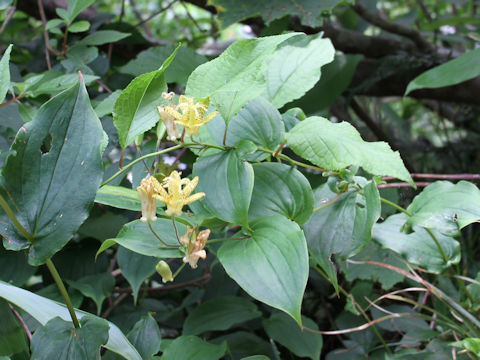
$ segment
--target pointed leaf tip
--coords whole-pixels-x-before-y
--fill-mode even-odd
[[[79,70],[78,72],[79,80],[81,83],[82,84],[83,84],[84,86],[85,82],[82,72]]]

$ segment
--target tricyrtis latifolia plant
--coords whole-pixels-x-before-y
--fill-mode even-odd
[[[302,96],[319,80],[321,67],[333,60],[334,50],[329,40],[297,33],[282,35],[237,41],[217,58],[199,66],[189,76],[184,96],[168,92],[164,72],[175,59],[178,49],[155,71],[138,76],[121,93],[110,110],[117,133],[121,155],[113,159],[104,153],[109,139],[92,107],[81,73],[78,83],[57,94],[40,107],[33,120],[19,130],[2,171],[0,191],[0,204],[3,209],[1,232],[5,249],[27,252],[29,264],[36,266],[46,264],[62,294],[67,308],[25,290],[0,282],[0,296],[28,312],[42,324],[32,337],[34,358],[45,349],[38,345],[48,334],[61,333],[68,338],[67,309],[75,327],[75,336],[90,344],[89,353],[99,353],[100,345],[129,359],[140,359],[138,351],[113,324],[97,317],[76,311],[51,258],[68,243],[88,216],[93,203],[138,212],[136,219],[125,224],[116,236],[103,241],[96,255],[122,248],[156,260],[152,267],[161,275],[163,283],[173,282],[185,265],[208,272],[217,260],[229,276],[251,297],[286,314],[287,319],[312,332],[316,323],[302,315],[302,303],[311,268],[332,283],[337,292],[347,295],[353,310],[365,317],[366,325],[355,329],[359,331],[390,318],[416,316],[431,319],[437,312],[422,304],[420,312],[389,315],[373,320],[337,282],[338,266],[347,275],[354,266],[376,265],[388,268],[419,283],[422,291],[427,291],[445,303],[459,321],[443,318],[431,323],[451,338],[478,338],[480,325],[471,309],[477,305],[455,265],[460,262],[460,245],[457,239],[461,230],[480,218],[480,191],[471,183],[463,181],[456,184],[444,181],[434,183],[421,192],[406,209],[379,195],[383,176],[416,186],[398,154],[383,142],[364,142],[353,126],[345,122],[335,123],[318,116],[306,117],[299,108],[284,110],[285,105]],[[461,305],[414,272],[415,267],[434,274],[451,271],[469,300]],[[381,262],[355,258],[371,243],[372,236],[375,243],[403,257],[411,272]],[[191,153],[193,166],[181,172],[176,168],[187,150]],[[400,211],[378,223],[382,203]],[[46,316],[34,303],[41,303],[64,321]],[[112,176],[104,176],[104,163],[120,167]],[[176,156],[173,166],[165,164],[162,157],[170,152]],[[151,273],[130,289],[136,302],[141,284]],[[305,174],[323,179],[314,190]],[[100,313],[105,296],[95,299]],[[319,61],[302,62],[315,53]],[[182,259],[173,272],[174,259]],[[28,95],[28,84],[22,84],[22,90]],[[69,285],[83,289],[77,282]],[[121,293],[124,289],[110,285]],[[96,334],[94,342],[87,336]]]

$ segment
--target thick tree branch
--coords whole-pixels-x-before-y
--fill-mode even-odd
[[[423,37],[420,32],[413,28],[409,27],[399,24],[391,22],[374,13],[370,13],[365,7],[361,5],[359,1],[356,1],[353,8],[363,19],[372,24],[375,25],[388,32],[400,35],[408,38],[412,40],[416,45],[419,49],[427,52],[431,52],[435,51],[435,46],[431,43],[425,39]]]

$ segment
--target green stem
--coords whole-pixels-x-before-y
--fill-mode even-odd
[[[75,328],[80,328],[79,322],[78,320],[69,296],[60,276],[53,263],[50,258],[45,262],[52,276],[56,283],[61,294],[64,299],[72,320]]]
[[[33,236],[20,224],[12,210],[5,199],[4,199],[2,195],[0,193],[0,205],[3,209],[18,231],[27,239],[31,242],[33,242]]]
[[[176,271],[173,275],[172,277],[175,279],[177,275],[181,272],[181,270],[185,267],[186,263],[183,263]]]
[[[337,201],[342,194],[343,193],[340,193],[336,195],[335,198],[334,198],[326,203],[318,207],[313,210],[314,213],[331,205],[336,201]]]
[[[398,205],[384,198],[380,197],[381,202],[382,202],[398,210],[399,211],[404,213],[409,216],[413,216],[413,214],[409,212],[409,211]]]
[[[304,163],[297,161],[291,158],[286,155],[279,153],[276,157],[278,158],[289,162],[293,165],[295,165],[323,172],[328,171],[324,169],[316,166]],[[274,155],[276,154],[276,151],[272,151],[272,150],[259,147],[258,146],[257,150]]]
[[[169,247],[173,247],[177,248],[181,246],[178,245],[171,245],[167,243],[161,238],[160,237],[155,231],[152,226],[150,220],[147,220],[147,223],[150,230],[153,234],[164,246]]]

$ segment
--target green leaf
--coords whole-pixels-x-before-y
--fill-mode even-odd
[[[349,86],[358,64],[363,56],[361,55],[354,55],[336,54],[333,62],[322,67],[320,79],[313,88],[308,91],[303,97],[287,105],[286,107],[298,107],[309,114],[315,114],[331,105]]]
[[[68,31],[74,33],[87,31],[90,27],[90,23],[88,21],[82,20],[83,21],[79,21],[72,24],[68,27]]]
[[[269,337],[286,347],[294,354],[302,358],[307,357],[313,360],[321,359],[320,358],[323,342],[322,336],[302,329],[295,322],[295,321],[283,313],[276,312],[271,315],[271,318],[263,320],[263,326]],[[308,329],[318,330],[318,327],[314,321],[302,315],[302,322]]]
[[[37,329],[33,335],[31,342],[32,354],[32,359],[52,359],[67,360],[76,359],[95,360],[100,358],[100,347],[106,343],[108,339],[108,332],[109,326],[107,320],[87,315],[80,320],[81,328],[75,329],[70,321],[65,321],[58,317],[49,320],[44,326]]]
[[[446,181],[437,181],[427,187],[418,195],[414,199],[407,209],[413,215],[407,219],[407,223],[411,226],[420,226],[435,229],[446,235],[453,236],[458,235],[459,231],[472,223],[480,221],[480,190],[472,183],[465,181],[461,181],[456,184]]]
[[[11,50],[14,44],[10,44],[5,51],[0,61],[0,103],[2,103],[8,91],[10,84],[10,70],[9,63]]]
[[[365,170],[374,175],[385,176],[392,176],[408,182],[413,185],[413,180],[404,165],[398,152],[393,152],[388,144],[384,142],[364,142],[355,128],[347,122],[333,123],[324,118],[315,116],[306,119],[295,126],[286,136],[289,147],[298,155],[303,157],[318,166],[328,170],[340,170],[352,165],[360,166]]]
[[[284,137],[284,127],[281,116],[277,109],[269,102],[263,98],[259,97],[249,102],[229,123],[226,141],[226,145],[236,145],[243,140],[249,140],[259,147],[265,148],[274,151],[278,148]],[[250,161],[260,161],[268,157],[267,153],[260,151],[246,158]],[[223,135],[223,131],[219,132]]]
[[[112,30],[99,30],[87,36],[77,43],[76,45],[91,45],[96,46],[105,44],[109,43],[113,43],[128,37],[132,34],[127,33],[123,33],[118,31]]]
[[[200,65],[208,61],[205,56],[196,53],[196,51],[183,45],[178,51],[178,56],[176,56],[172,63],[165,72],[165,79],[167,83],[176,83],[181,86],[185,86],[189,75]],[[157,47],[152,47],[139,53],[136,59],[132,60],[119,69],[120,72],[137,76],[158,69],[158,64],[162,63],[175,49],[173,46],[159,46]]]
[[[138,220],[125,224],[116,238],[106,240],[99,249],[96,256],[113,245],[118,244],[132,251],[142,255],[163,258],[176,258],[183,257],[183,253],[176,248],[172,247],[165,247],[152,233],[146,223]],[[151,224],[156,233],[169,245],[178,245],[178,242],[173,225],[171,220],[159,218]],[[180,236],[186,233],[186,226],[177,221],[176,225]]]
[[[6,9],[12,4],[13,0],[0,0],[0,10],[4,10]]]
[[[465,81],[472,79],[480,75],[480,49],[474,49],[476,50],[469,51],[459,57],[431,69],[418,76],[409,83],[405,92],[405,96],[415,90],[426,88],[439,88],[458,84]]]
[[[253,164],[254,176],[254,185],[251,204],[249,210],[249,219],[250,221],[259,217],[271,215],[280,214],[300,224],[304,223],[309,219],[313,212],[314,199],[313,192],[308,181],[302,173],[290,166],[279,163],[265,163]]]
[[[98,274],[90,275],[82,278],[76,281],[70,280],[67,281],[70,286],[78,290],[85,296],[90,298],[94,301],[97,306],[97,315],[100,314],[103,302],[107,297],[111,295],[115,285],[115,280],[113,276],[108,272]]]
[[[8,304],[5,300],[0,299],[0,317],[1,321],[0,332],[0,356],[10,356],[19,353],[25,353],[25,360],[29,353],[29,349],[24,329],[15,317]]]
[[[1,190],[3,197],[8,200],[18,220],[33,237],[34,241],[30,242],[17,232],[13,225],[8,221],[6,225],[1,227],[0,232],[4,237],[4,248],[15,250],[29,247],[29,263],[33,265],[41,265],[66,244],[87,217],[96,193],[102,179],[103,169],[101,149],[103,140],[103,133],[101,125],[91,106],[84,84],[77,84],[44,104],[39,110],[34,120],[28,123],[18,132],[0,179],[3,186]]]
[[[63,305],[37,295],[28,291],[8,284],[0,281],[0,298],[3,298],[27,312],[40,323],[44,325],[53,318],[58,317],[66,321],[71,320],[67,307]],[[109,329],[109,333],[108,342],[103,346],[116,353],[121,355],[128,360],[142,360],[139,354],[122,333],[117,326],[108,321]],[[91,315],[80,310],[76,310],[77,317],[81,319],[84,315]]]
[[[300,308],[309,272],[307,247],[303,232],[297,224],[279,215],[274,216],[262,217],[251,222],[251,237],[243,240],[233,240],[225,242],[218,251],[218,257],[229,276],[233,278],[247,293],[256,299],[285,312],[291,316],[301,325]]]
[[[240,360],[270,360],[270,358],[264,355],[255,355],[253,356],[245,357]]]
[[[458,341],[450,343],[450,346],[459,347],[457,348],[465,349],[474,354],[478,357],[480,357],[480,338],[474,338],[468,337],[470,338],[465,338],[460,341]]]
[[[227,124],[238,111],[251,100],[262,94],[266,86],[265,74],[267,66],[266,61],[275,50],[279,44],[299,33],[291,33],[282,35],[237,41],[230,46],[217,58],[196,68],[189,78],[187,84],[186,94],[195,98],[201,98],[210,97],[212,103],[223,117]]]
[[[229,296],[227,297],[218,297],[205,302],[198,306],[189,314],[184,323],[183,330],[183,335],[198,335],[208,331],[227,330],[234,326],[262,316],[255,304],[248,300],[240,297]]]
[[[21,117],[24,122],[28,122],[32,121],[35,117],[37,112],[37,109],[24,103],[20,103],[19,105],[18,103],[18,113]]]
[[[390,249],[403,256],[411,264],[420,266],[428,271],[436,273],[440,273],[453,264],[457,264],[460,260],[460,246],[457,240],[434,231],[432,231],[442,248],[448,260],[446,262],[433,238],[424,228],[418,227],[413,227],[414,232],[407,234],[401,231],[406,220],[406,214],[397,214],[389,217],[383,222],[375,225],[373,231],[373,238],[384,247]]]
[[[50,30],[62,24],[64,24],[64,21],[61,19],[54,19],[50,20],[46,23],[45,28],[46,30]]]
[[[50,70],[42,74],[33,77],[28,80],[24,91],[27,96],[36,97],[43,94],[51,95],[55,95],[75,85],[78,81],[78,74],[64,74],[55,70]],[[83,74],[86,86],[87,85],[99,78],[98,76]]]
[[[159,352],[161,343],[161,333],[157,323],[150,313],[141,318],[134,326],[132,330],[128,333],[127,337],[136,348],[139,352],[143,360],[148,360],[152,359],[153,355]]]
[[[336,284],[336,277],[331,265],[331,258],[332,254],[345,258],[353,256],[362,250],[369,243],[373,226],[380,216],[380,201],[378,191],[374,182],[370,182],[364,189],[364,196],[356,192],[350,192],[342,194],[336,199],[338,195],[332,192],[327,184],[320,186],[315,192],[315,205],[319,207],[331,204],[316,211],[304,226],[305,236],[307,240],[309,251]]]
[[[222,28],[225,28],[234,23],[252,17],[260,16],[264,19],[266,24],[270,24],[273,20],[281,18],[288,14],[299,17],[302,24],[311,27],[317,27],[322,25],[322,20],[321,16],[322,12],[330,10],[338,4],[344,2],[343,0],[326,0],[319,2],[316,0],[297,1],[291,0],[278,0],[270,2],[263,1],[245,0],[241,2],[233,0],[210,0],[209,3],[216,7]]]
[[[95,199],[95,202],[113,207],[135,211],[141,211],[141,202],[138,195],[137,191],[121,186],[104,185],[98,189]]]
[[[225,354],[227,347],[225,342],[220,345],[214,345],[204,341],[196,336],[191,335],[189,336],[181,336],[175,339],[165,350],[160,360],[176,360],[180,359],[199,360],[203,360],[207,359],[212,360],[218,360]]]
[[[73,22],[74,19],[84,10],[94,3],[94,0],[71,0],[67,2],[66,18],[67,17],[69,23]]]
[[[121,92],[120,90],[116,90],[110,94],[105,98],[95,107],[95,111],[98,117],[100,118],[113,112],[114,105],[119,96],[120,96]]]
[[[37,268],[29,265],[27,261],[28,260],[26,254],[23,252],[15,252],[6,250],[0,245],[0,269],[3,269],[0,273],[0,280],[10,283],[17,286],[21,286],[25,284],[30,277],[36,272]]]
[[[117,255],[118,263],[123,275],[131,286],[134,299],[134,303],[136,303],[139,289],[145,280],[155,273],[155,267],[158,262],[158,258],[138,254],[122,247],[118,249]]]
[[[137,135],[141,134],[150,129],[159,121],[160,117],[157,108],[161,94],[167,90],[167,86],[164,77],[164,72],[173,60],[179,48],[177,47],[175,51],[167,58],[161,67],[157,70],[140,76],[134,79],[120,95],[116,101],[113,110],[113,122],[118,131],[119,141],[120,145],[124,149],[134,141]]]
[[[248,227],[248,209],[252,193],[254,178],[252,166],[247,162],[241,161],[235,151],[225,151],[220,153],[208,156],[198,158],[193,167],[193,175],[199,177],[199,183],[197,187],[197,192],[203,192],[206,194],[203,201],[207,208],[216,216],[222,220],[242,225]]]
[[[309,37],[305,37],[299,41],[295,38],[287,41],[270,57],[268,61],[269,65],[266,74],[267,85],[266,90],[266,98],[270,100],[275,107],[279,108],[291,101],[301,97],[319,81],[321,72],[321,67],[333,61],[335,50],[329,38],[327,39]]]

